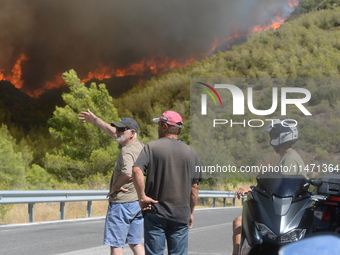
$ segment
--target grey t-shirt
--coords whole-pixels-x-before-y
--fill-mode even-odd
[[[202,177],[202,173],[195,171],[195,166],[200,166],[200,162],[197,154],[195,150],[181,141],[176,139],[168,138],[161,138],[145,145],[134,165],[140,168],[146,176],[145,191],[146,195],[159,202],[151,207],[159,217],[185,224],[189,222],[190,218],[190,201],[191,187],[193,183],[198,183]]]

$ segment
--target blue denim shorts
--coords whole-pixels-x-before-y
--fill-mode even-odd
[[[105,222],[104,239],[104,245],[108,245],[114,247],[124,247],[125,243],[130,244],[138,244],[142,243],[143,229],[143,219],[140,207],[138,201],[127,203],[111,203],[109,204]]]

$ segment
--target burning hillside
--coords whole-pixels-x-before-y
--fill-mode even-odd
[[[246,0],[241,3],[234,1],[210,1],[198,0],[185,2],[177,0],[165,3],[151,0],[143,1],[114,2],[74,1],[63,0],[59,1],[43,1],[33,0],[29,3],[23,0],[5,1],[0,2],[0,25],[3,32],[0,36],[0,80],[6,80],[32,97],[37,97],[46,91],[64,86],[61,73],[72,68],[77,71],[83,82],[121,77],[133,76],[146,77],[160,74],[174,67],[182,68],[195,61],[200,60],[219,50],[227,50],[236,40],[262,31],[279,28],[299,1],[293,0]]]

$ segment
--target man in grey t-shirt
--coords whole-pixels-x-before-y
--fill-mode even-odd
[[[142,244],[143,220],[141,210],[139,206],[137,194],[132,181],[132,167],[143,147],[143,143],[137,140],[137,133],[139,129],[138,123],[133,118],[123,118],[118,122],[109,124],[99,118],[88,109],[88,111],[82,111],[79,115],[79,119],[84,123],[91,123],[96,125],[119,143],[118,148],[121,149],[116,161],[110,184],[110,190],[107,196],[110,202],[108,208],[105,222],[104,237],[104,244],[110,246],[110,255],[123,254],[123,248],[127,242],[135,255],[144,255],[144,248]]]
[[[187,254],[188,244],[188,232],[193,224],[193,211],[197,200],[199,183],[201,176],[200,172],[195,172],[195,166],[200,166],[200,162],[197,154],[195,150],[178,139],[183,123],[181,116],[177,113],[172,111],[165,111],[160,118],[153,119],[159,123],[158,129],[159,139],[148,143],[144,147],[133,167],[133,181],[138,195],[139,203],[143,211],[144,219],[144,230],[145,250],[146,254],[163,254],[165,247],[165,238],[167,241],[169,254]],[[145,191],[144,188],[144,174],[146,176]]]

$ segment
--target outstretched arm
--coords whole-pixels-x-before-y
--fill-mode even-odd
[[[142,210],[151,210],[152,203],[153,204],[158,203],[158,201],[154,200],[151,198],[145,195],[144,186],[144,176],[142,170],[138,167],[134,166],[132,176],[134,185],[138,196],[139,204]]]
[[[81,120],[81,123],[91,123],[96,125],[100,128],[107,134],[115,139],[117,138],[116,132],[116,128],[107,123],[99,118],[88,109],[87,111],[82,111],[79,115],[79,120]]]

